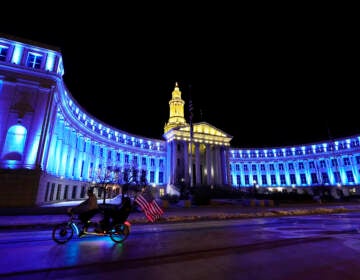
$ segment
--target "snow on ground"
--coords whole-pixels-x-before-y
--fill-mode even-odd
[[[75,206],[79,204],[85,200],[78,200],[74,201],[67,201],[59,202],[51,204],[44,205],[41,207],[60,207],[69,206],[67,207]],[[111,199],[106,199],[106,204],[120,204],[121,202],[121,195],[117,195],[117,196]],[[103,203],[103,199],[98,199],[98,204],[102,204]]]

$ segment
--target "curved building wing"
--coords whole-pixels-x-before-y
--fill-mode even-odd
[[[147,183],[152,186],[154,194],[158,197],[167,194],[167,187],[185,184],[192,187],[203,186],[229,187],[242,190],[256,188],[260,191],[310,189],[315,186],[327,186],[334,189],[342,189],[344,193],[358,192],[359,178],[360,152],[358,135],[292,147],[279,147],[264,149],[250,149],[232,148],[230,143],[232,136],[206,122],[194,123],[186,121],[184,111],[185,102],[182,98],[179,84],[175,84],[169,103],[169,119],[164,128],[164,133],[161,139],[154,139],[132,134],[110,126],[94,117],[77,103],[64,83],[62,78],[64,74],[63,60],[60,49],[40,43],[13,37],[5,34],[0,34],[0,200],[1,206],[30,206],[67,200],[84,199],[88,186],[101,184],[104,188],[97,189],[99,197],[110,198],[120,193],[123,185],[129,182],[129,176],[133,182]]]

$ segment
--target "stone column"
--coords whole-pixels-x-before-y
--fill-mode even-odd
[[[188,161],[189,153],[188,154],[189,143],[187,141],[183,141],[183,145],[184,153],[183,151],[184,167],[184,179],[186,183],[190,185],[189,167],[189,159]]]
[[[196,184],[194,185],[200,185],[201,183],[200,166],[200,158],[199,143],[195,143],[195,164],[196,180]]]
[[[214,146],[214,150],[215,160],[214,159],[215,165],[215,184],[217,185],[221,185],[222,181],[222,175],[221,164],[221,159],[220,150],[219,146]]]
[[[177,164],[176,160],[177,156],[176,141],[172,141],[171,144],[172,144],[171,147],[172,156],[171,157],[172,165],[171,163],[172,168],[171,183],[172,184],[174,185],[175,183],[177,171]]]
[[[207,171],[206,182],[207,185],[211,185],[213,182],[212,183],[213,178],[213,174],[212,156],[211,148],[212,148],[210,144],[206,144],[206,167]]]

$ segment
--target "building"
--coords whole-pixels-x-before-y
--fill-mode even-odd
[[[164,133],[161,139],[151,139],[129,133],[103,123],[84,110],[76,101],[62,79],[64,71],[62,54],[58,48],[6,35],[0,33],[0,202],[2,206],[33,206],[58,201],[80,199],[84,198],[88,187],[95,184],[109,182],[107,195],[117,195],[129,174],[135,177],[145,176],[148,183],[153,186],[155,192],[159,197],[165,194],[169,186],[185,184],[195,187],[204,185],[221,187],[270,189],[304,189],[322,185],[331,187],[335,190],[341,189],[345,192],[356,191],[359,184],[360,148],[358,135],[342,139],[333,139],[322,142],[292,147],[283,147],[268,149],[251,149],[231,148],[230,144],[232,136],[205,122],[195,123],[187,122],[184,115],[184,101],[181,97],[180,85],[175,84],[169,104],[169,119],[164,128]]]

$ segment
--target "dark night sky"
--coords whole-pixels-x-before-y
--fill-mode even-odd
[[[215,6],[198,9],[171,9],[164,11],[169,7],[142,7],[141,11],[136,9],[99,9],[92,7],[80,17],[78,11],[63,9],[62,18],[56,13],[49,15],[49,24],[44,24],[43,19],[36,19],[25,24],[8,21],[0,24],[0,32],[60,47],[63,57],[65,71],[64,80],[70,92],[80,105],[96,118],[122,130],[147,137],[162,139],[164,123],[169,119],[169,99],[177,81],[185,101],[185,115],[187,119],[187,108],[190,85],[195,113],[194,122],[205,121],[233,136],[232,147],[271,147],[314,142],[328,139],[328,130],[334,138],[349,136],[360,132],[357,96],[359,92],[358,73],[359,58],[358,31],[350,15],[335,16],[336,9],[330,13],[320,9],[297,11],[290,9],[286,12],[270,13],[267,9],[239,10],[235,7],[219,8]],[[147,8],[155,10],[151,13]]]

